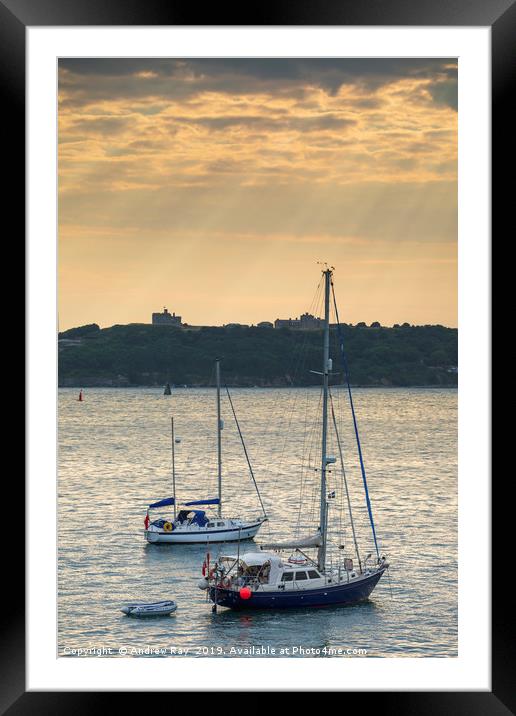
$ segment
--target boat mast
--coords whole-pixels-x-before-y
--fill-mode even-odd
[[[218,470],[218,496],[219,500],[218,507],[218,516],[222,517],[222,466],[221,443],[221,433],[222,429],[221,414],[220,389],[220,359],[216,359],[216,376],[217,398],[217,448]]]
[[[324,570],[325,566],[326,552],[327,528],[327,493],[326,480],[327,456],[328,401],[329,369],[329,317],[330,295],[330,287],[332,272],[328,267],[323,273],[325,280],[325,294],[323,356],[323,394],[322,427],[321,475],[320,516],[320,530],[322,538],[322,544],[318,550],[318,568]]]
[[[175,468],[175,444],[174,423],[174,419],[172,416],[171,421],[171,427],[172,449],[172,471],[173,491],[174,505],[173,503],[174,511],[174,521],[176,518],[176,491]]]

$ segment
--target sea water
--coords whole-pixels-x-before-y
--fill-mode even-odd
[[[387,556],[390,567],[366,602],[352,606],[288,611],[234,612],[220,608],[215,615],[198,585],[207,545],[150,545],[143,539],[144,519],[148,504],[172,495],[170,417],[174,416],[176,477],[178,503],[217,495],[216,410],[214,389],[181,388],[164,397],[162,389],[85,389],[83,402],[78,401],[78,389],[59,390],[58,559],[58,655],[117,657],[295,657],[452,657],[457,655],[457,391],[452,389],[355,389],[354,397],[380,553]],[[287,539],[317,527],[320,471],[320,389],[233,389],[232,397],[260,493],[269,519],[253,542],[241,543],[241,553],[255,550],[260,541]],[[228,403],[223,400],[224,429],[222,434],[224,515],[255,517],[261,509]],[[334,403],[361,556],[375,552],[365,501],[354,432],[344,389],[334,388]],[[338,458],[328,479],[337,496],[329,505],[332,538],[352,557],[354,549],[347,512],[338,447],[330,419],[329,451]],[[125,616],[119,608],[130,601],[151,602],[176,599],[178,610],[169,617],[138,619]],[[237,554],[237,544],[210,545],[211,560],[221,553]]]

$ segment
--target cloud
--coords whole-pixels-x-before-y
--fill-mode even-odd
[[[450,107],[457,111],[458,107],[458,86],[457,79],[455,78],[449,80],[437,82],[430,85],[428,89],[432,97],[437,103],[441,103]]]
[[[60,88],[68,90],[68,96],[61,98],[65,106],[79,106],[97,100],[137,98],[143,94],[171,99],[184,99],[196,97],[206,92],[238,93],[242,95],[271,92],[297,94],[301,100],[308,88],[318,88],[332,96],[336,95],[344,85],[360,86],[365,90],[373,91],[385,85],[406,77],[443,82],[453,81],[456,76],[456,60],[447,60],[387,58],[377,59],[337,58],[305,59],[301,58],[219,59],[172,59],[140,58],[118,59],[112,58],[96,59],[70,58],[59,60]],[[373,98],[361,100],[367,104],[376,102]]]
[[[344,274],[350,320],[455,322],[457,207],[457,61],[436,59],[64,59],[59,62],[59,186],[60,320],[69,325],[94,321],[106,324],[148,319],[149,312],[175,296],[189,322],[251,321],[302,310],[317,259],[332,261]],[[184,265],[196,266],[195,287]],[[271,305],[264,310],[265,293]]]
[[[74,119],[70,124],[69,128],[72,133],[88,135],[108,135],[119,134],[127,128],[129,124],[129,119],[122,117],[115,117],[111,116],[97,117],[93,116],[88,118],[78,119]]]
[[[287,131],[292,130],[302,132],[322,131],[330,129],[342,129],[357,123],[355,119],[349,118],[332,113],[320,114],[313,116],[306,115],[290,116],[285,112],[282,116],[276,116],[237,115],[193,117],[175,116],[172,121],[174,123],[199,125],[217,131],[223,131],[235,127],[243,127],[267,131]]]
[[[451,60],[241,60],[71,59],[60,61],[59,161],[60,179],[60,218],[61,224],[119,228],[133,226],[144,232],[192,229],[242,234],[251,223],[256,231],[264,233],[350,235],[394,238],[400,230],[399,216],[419,236],[431,241],[442,235],[448,240],[456,233],[456,113],[453,108],[457,64]]]

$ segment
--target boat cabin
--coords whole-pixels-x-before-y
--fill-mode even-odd
[[[247,553],[240,556],[232,555],[227,555],[220,558],[220,562],[228,577],[231,577],[234,586],[243,586],[248,584],[261,585],[270,585],[278,588],[287,588],[296,586],[300,582],[306,583],[310,580],[323,580],[324,578],[315,566],[309,563],[301,566],[287,563],[277,554],[260,552],[262,553]]]
[[[228,575],[229,575],[235,580],[235,584],[242,586],[247,583],[256,582],[261,584],[276,583],[280,576],[283,564],[279,556],[260,553],[246,553],[240,556],[234,555],[227,555],[220,558],[221,565]]]
[[[206,524],[207,528],[217,528],[225,527],[228,525],[228,521],[221,518],[211,518],[209,522]]]

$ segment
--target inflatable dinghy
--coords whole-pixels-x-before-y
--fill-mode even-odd
[[[145,616],[167,616],[176,610],[177,606],[174,601],[161,601],[163,602],[130,604],[121,608],[121,611],[128,616],[136,616],[140,617]]]

